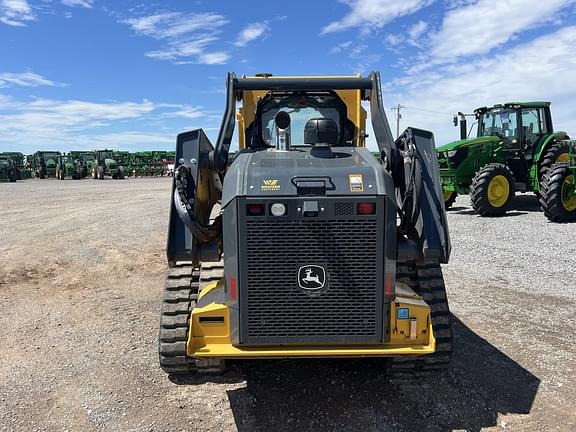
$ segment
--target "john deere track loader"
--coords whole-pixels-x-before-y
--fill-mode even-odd
[[[226,107],[218,137],[214,147],[201,129],[178,135],[167,248],[168,267],[161,313],[159,341],[160,366],[169,374],[222,371],[225,359],[349,357],[387,357],[394,373],[441,369],[449,364],[452,347],[451,321],[440,264],[449,260],[450,244],[432,133],[410,127],[394,142],[382,103],[379,73],[363,77],[274,77],[269,75],[243,78],[228,74]],[[368,101],[380,158],[375,158],[365,146],[366,114],[361,101]],[[239,151],[229,160],[233,132],[237,132]]]

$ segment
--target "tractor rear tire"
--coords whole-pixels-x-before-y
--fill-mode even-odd
[[[473,208],[480,216],[495,217],[504,215],[509,208],[515,194],[515,180],[512,172],[506,165],[498,163],[492,163],[485,166],[477,172],[471,183],[470,194]]]
[[[439,262],[433,259],[427,259],[422,264],[411,262],[397,262],[397,281],[405,284],[422,297],[430,307],[433,330],[436,341],[436,351],[432,354],[422,356],[402,357],[394,357],[390,359],[388,374],[393,377],[411,374],[427,373],[447,369],[450,363],[452,355],[452,318],[449,307],[442,272]]]
[[[118,173],[117,178],[121,180],[125,179],[125,171],[124,167],[119,167],[118,169]]]
[[[14,168],[10,168],[7,173],[7,176],[9,180],[9,182],[13,182],[12,183],[17,181],[17,174],[15,169]]]
[[[543,181],[544,177],[553,166],[554,164],[561,163],[565,163],[570,162],[570,146],[567,142],[559,141],[553,143],[542,156],[540,166],[540,180]]]
[[[543,179],[540,194],[540,203],[545,215],[550,221],[560,223],[576,221],[576,192],[573,188],[572,196],[568,196],[567,188],[571,185],[572,189],[576,183],[576,176],[575,169],[570,167],[570,163],[561,163],[553,166],[546,174]]]
[[[456,200],[457,196],[458,196],[457,192],[444,192],[444,199],[445,209],[447,210],[452,207],[452,206]]]

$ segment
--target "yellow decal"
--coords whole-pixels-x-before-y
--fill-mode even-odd
[[[363,182],[363,178],[362,174],[350,174],[349,177],[349,183],[350,191],[353,192],[363,192],[364,190]]]
[[[263,179],[262,182],[261,187],[261,191],[279,191],[281,188],[280,184],[278,179]]]

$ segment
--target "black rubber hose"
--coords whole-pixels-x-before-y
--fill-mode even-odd
[[[177,214],[185,225],[191,232],[196,239],[203,243],[209,242],[216,239],[220,234],[220,220],[218,217],[212,224],[208,225],[203,224],[197,220],[194,213],[195,203],[195,183],[193,177],[188,169],[184,166],[180,166],[175,169],[175,178],[174,203]]]

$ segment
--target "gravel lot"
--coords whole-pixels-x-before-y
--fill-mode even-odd
[[[573,272],[576,268],[575,225],[548,224],[534,197],[521,196],[509,216],[497,219],[482,219],[473,214],[467,197],[460,197],[449,214],[454,258],[444,269],[452,311],[455,316],[455,355],[450,372],[420,381],[387,381],[380,360],[316,360],[237,362],[224,376],[171,381],[158,368],[156,346],[158,313],[165,263],[164,249],[170,184],[168,179],[131,179],[123,181],[84,181],[29,180],[14,184],[0,183],[0,341],[0,430],[33,431],[174,431],[178,430],[373,431],[465,430],[576,431],[576,379],[575,375],[576,291]]]

